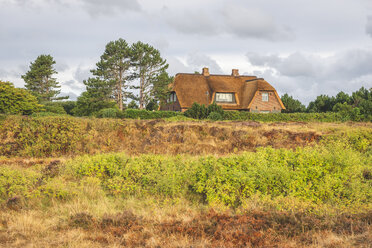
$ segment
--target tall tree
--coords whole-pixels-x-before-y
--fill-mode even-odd
[[[169,97],[170,91],[169,86],[173,81],[174,77],[169,75],[166,71],[162,71],[152,82],[151,96],[157,103],[164,102],[165,102],[168,97]]]
[[[290,97],[286,92],[281,98],[282,101],[286,109],[282,111],[285,113],[303,112],[307,111],[306,110],[306,107],[298,100],[294,99],[291,95]]]
[[[159,50],[155,49],[155,48],[148,44],[143,43],[139,41],[139,42],[132,44],[132,50],[134,65],[136,69],[136,75],[139,79],[140,83],[139,88],[139,108],[144,109],[146,105],[151,99],[151,91],[153,87],[153,82],[169,67],[165,59],[161,58]]]
[[[37,97],[40,102],[45,102],[55,100],[66,99],[69,97],[56,97],[60,92],[59,88],[61,87],[53,76],[53,75],[58,73],[53,67],[55,63],[56,63],[51,55],[41,55],[33,62],[31,62],[30,69],[25,75],[22,75],[22,78],[25,82],[25,87],[29,90]]]
[[[100,110],[104,108],[112,108],[118,105],[114,100],[112,96],[112,88],[108,87],[108,85],[106,81],[99,79],[101,78],[95,77],[97,78],[89,78],[88,80],[84,80],[84,83],[86,86],[87,91],[83,92],[79,98],[77,99],[76,106],[72,111],[75,115],[80,116],[88,116],[94,114]]]
[[[109,89],[118,106],[120,110],[123,110],[123,102],[127,97],[131,97],[133,95],[129,92],[126,92],[129,86],[127,82],[131,77],[130,69],[131,67],[131,49],[127,42],[123,39],[118,39],[118,40],[109,42],[106,46],[104,52],[99,61],[96,65],[97,69],[90,71],[106,84],[104,88]]]

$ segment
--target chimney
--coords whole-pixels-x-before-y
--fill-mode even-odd
[[[239,76],[239,70],[237,69],[232,69],[232,76]]]
[[[205,76],[210,76],[209,69],[205,67],[204,67],[202,71],[202,75]]]

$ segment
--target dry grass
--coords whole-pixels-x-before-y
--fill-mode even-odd
[[[111,152],[124,152],[135,155],[147,153],[158,154],[180,154],[203,155],[208,154],[225,155],[231,153],[237,153],[245,151],[255,151],[257,147],[271,146],[275,148],[288,148],[292,149],[301,146],[305,146],[314,144],[327,135],[337,134],[348,130],[352,131],[362,129],[371,130],[372,123],[282,123],[234,122],[224,122],[191,121],[169,122],[162,120],[120,120],[98,119],[68,119],[75,124],[74,129],[69,131],[63,130],[70,135],[75,141],[64,143],[64,149],[58,149],[58,145],[54,144],[53,135],[48,133],[49,128],[43,127],[44,133],[38,133],[37,129],[30,133],[27,124],[14,134],[11,127],[17,124],[17,119],[9,119],[7,125],[8,129],[1,134],[0,145],[0,155],[11,157],[28,157],[33,156],[44,157],[58,157]],[[34,141],[25,146],[18,136],[17,132],[24,132],[31,137],[35,137]],[[27,165],[32,164],[35,160],[31,158]],[[46,122],[39,125],[46,125],[50,122]]]
[[[321,216],[295,213],[246,209],[239,213],[228,211],[221,211],[210,209],[202,209],[197,206],[190,205],[187,201],[158,204],[133,199],[123,200],[108,200],[103,205],[99,201],[91,202],[83,198],[80,202],[66,203],[56,202],[46,209],[14,211],[0,211],[1,226],[0,231],[0,245],[4,247],[366,247],[370,247],[372,239],[371,230],[372,212],[362,215],[351,215],[343,214],[336,216]]]

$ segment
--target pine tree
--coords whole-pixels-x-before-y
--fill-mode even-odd
[[[134,65],[136,69],[136,73],[140,80],[139,91],[139,108],[144,109],[146,105],[151,99],[151,91],[153,87],[153,82],[169,67],[165,59],[161,58],[159,50],[156,49],[148,44],[142,43],[140,41],[132,45],[132,52]]]
[[[25,82],[25,87],[29,90],[38,98],[39,102],[46,102],[54,100],[65,99],[69,97],[56,97],[60,92],[59,88],[61,87],[53,76],[53,75],[58,73],[52,66],[56,63],[51,55],[41,55],[33,62],[31,62],[30,69],[25,75],[22,75],[22,78]]]
[[[100,61],[96,65],[97,69],[91,71],[93,74],[106,83],[106,88],[110,90],[113,97],[117,103],[120,110],[123,110],[123,101],[128,97],[132,96],[130,92],[126,92],[129,86],[127,83],[131,78],[130,70],[131,64],[131,50],[127,42],[123,38],[118,40],[109,42],[106,46],[104,53],[101,57]]]

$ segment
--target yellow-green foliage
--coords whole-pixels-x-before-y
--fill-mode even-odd
[[[185,196],[198,199],[203,199],[210,204],[217,203],[235,207],[240,205],[242,201],[258,193],[273,197],[292,197],[315,203],[323,203],[341,206],[370,206],[372,194],[372,180],[365,177],[365,171],[371,171],[370,154],[357,151],[348,145],[340,142],[335,142],[326,146],[319,146],[315,148],[300,148],[295,151],[281,149],[263,148],[254,153],[247,153],[218,158],[211,156],[197,158],[180,156],[172,157],[145,155],[138,157],[130,157],[124,154],[110,154],[93,156],[85,156],[68,162],[65,173],[73,180],[80,180],[86,177],[96,177],[100,179],[102,188],[109,194],[127,197],[131,195],[139,196],[156,195],[163,197],[172,197]]]
[[[38,181],[41,177],[41,174],[36,172],[32,170],[20,169],[10,168],[2,166],[0,169],[0,202],[9,198],[20,195],[25,196],[30,196],[34,186]]]
[[[38,104],[37,98],[30,93],[27,89],[15,88],[12,83],[8,82],[2,82],[0,79],[0,114],[18,114],[29,115],[42,109],[42,105]]]

